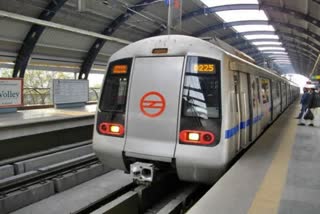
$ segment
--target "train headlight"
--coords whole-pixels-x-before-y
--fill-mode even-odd
[[[179,138],[181,143],[191,144],[202,145],[209,145],[213,143],[214,143],[215,137],[213,133],[206,131],[188,130],[184,130],[180,132]]]
[[[120,127],[116,125],[111,125],[110,127],[110,131],[113,133],[119,133],[120,131]]]
[[[121,124],[117,124],[111,123],[103,122],[99,124],[98,129],[99,133],[101,134],[113,136],[123,137],[124,133],[124,126]]]
[[[194,133],[190,132],[189,134],[188,132],[188,140],[195,141],[199,141],[200,137],[199,133]]]

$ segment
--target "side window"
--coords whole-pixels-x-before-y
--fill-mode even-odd
[[[259,78],[256,78],[257,92],[259,93],[257,95],[258,99],[258,103],[261,103],[260,92],[260,85]]]
[[[285,99],[286,94],[286,90],[285,85],[286,84],[282,83],[282,88],[281,86],[282,94],[283,98]]]
[[[239,74],[238,72],[234,72],[233,79],[234,77],[234,86],[235,96],[236,112],[239,112],[238,105],[239,99],[238,101],[239,87]]]
[[[111,62],[108,69],[100,101],[100,110],[106,112],[125,112],[127,96],[128,84],[130,72],[132,61],[132,59],[122,59],[117,61]]]
[[[251,87],[252,89],[253,94],[252,99],[252,104],[255,109],[256,103],[256,95],[257,97],[256,92],[256,85],[255,81],[252,81]]]
[[[278,84],[276,81],[272,81],[272,94],[273,98],[279,98],[280,97],[280,93],[279,89]]]
[[[213,118],[220,118],[220,70],[220,65],[218,61],[213,59],[202,57],[192,57],[188,57],[183,90],[183,116],[188,117],[199,117],[204,119]]]
[[[276,83],[275,87],[274,87],[276,91],[276,96],[279,97],[280,97],[280,87],[279,83]]]
[[[270,91],[269,86],[269,80],[267,79],[262,78],[261,81],[261,90],[262,102],[264,103],[268,103],[270,100],[269,96],[270,92],[269,89]]]

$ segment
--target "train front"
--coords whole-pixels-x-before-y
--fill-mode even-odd
[[[199,42],[198,38],[194,40],[184,36],[188,42],[176,42],[170,45],[168,41],[161,48],[157,48],[158,40],[146,39],[144,43],[130,45],[118,53],[110,60],[97,112],[93,145],[98,157],[103,163],[112,168],[121,169],[131,173],[135,181],[142,182],[152,182],[157,175],[166,172],[172,171],[176,172],[181,180],[211,183],[223,164],[223,148],[220,144],[221,124],[222,119],[220,79],[221,65],[218,57],[201,56],[188,54],[188,43]],[[200,49],[205,47],[205,43],[200,40]],[[216,53],[211,49],[211,55]],[[173,49],[174,45],[179,46]]]

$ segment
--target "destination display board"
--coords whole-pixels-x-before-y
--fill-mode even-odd
[[[88,80],[70,80],[58,79],[54,79],[53,81],[52,79],[51,96],[54,104],[60,104],[79,103],[83,103],[88,101],[89,99],[89,84]]]
[[[0,108],[6,108],[19,107],[23,105],[23,79],[19,78],[0,78]]]

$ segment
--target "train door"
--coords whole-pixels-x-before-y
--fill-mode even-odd
[[[250,123],[250,127],[252,135],[252,141],[257,138],[258,134],[258,127],[256,121],[256,117],[257,119],[259,115],[258,106],[258,91],[256,81],[256,77],[250,74],[251,98],[252,115]]]
[[[240,127],[241,147],[244,148],[248,146],[249,145],[250,131],[250,127],[249,125],[251,120],[250,115],[249,93],[249,89],[248,74],[240,72],[239,74],[240,80],[240,108],[241,114]]]
[[[241,115],[240,92],[240,77],[239,72],[235,71],[233,73],[234,86],[234,90],[235,108],[235,122],[236,124],[240,124],[242,115],[241,117]],[[237,146],[237,151],[240,151],[241,147],[241,137],[240,132],[237,132],[235,135],[236,142]]]
[[[184,61],[184,57],[143,57],[136,58],[132,70],[132,79],[129,91],[130,91],[128,107],[129,110],[127,118],[126,127],[127,131],[126,140],[124,148],[125,155],[131,157],[146,158],[143,154],[148,154],[149,158],[151,157],[155,160],[170,162],[174,156],[175,147],[177,142],[177,134],[179,111],[179,100],[183,67]]]

